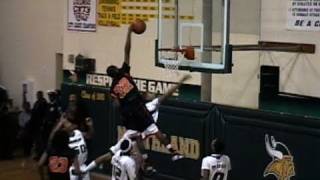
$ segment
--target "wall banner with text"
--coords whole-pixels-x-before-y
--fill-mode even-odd
[[[68,25],[67,23],[68,30],[81,31],[88,31],[95,32],[96,30],[96,0],[69,0],[68,3]]]
[[[320,0],[288,0],[288,11],[287,28],[290,30],[304,30],[309,31],[307,30],[314,31],[319,31],[320,29]]]

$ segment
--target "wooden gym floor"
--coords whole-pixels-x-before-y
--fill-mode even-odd
[[[31,160],[25,160],[21,158],[17,158],[13,160],[0,160],[0,180],[40,180],[40,178],[38,174],[38,170],[35,161]],[[93,174],[91,179],[94,180],[106,180],[111,179],[107,177],[95,174]]]

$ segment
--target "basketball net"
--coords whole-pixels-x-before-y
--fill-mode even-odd
[[[179,72],[178,69],[179,71],[180,60],[172,60],[172,63],[164,63],[165,76],[168,78],[173,79],[173,78],[177,78],[179,76]]]
[[[181,63],[183,56],[183,54],[181,58],[181,53],[176,53],[175,55],[176,57],[168,59],[167,61],[163,63],[164,65],[164,71],[165,77],[166,77],[171,80],[174,80],[179,77],[180,73],[179,72],[179,67]]]

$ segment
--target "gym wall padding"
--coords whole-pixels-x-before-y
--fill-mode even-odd
[[[279,175],[278,178],[287,178],[291,175],[293,180],[308,180],[319,179],[320,175],[316,172],[319,168],[318,163],[320,160],[319,150],[320,152],[320,126],[319,119],[314,119],[296,116],[284,115],[277,113],[271,113],[260,111],[221,106],[216,106],[216,113],[220,115],[219,121],[214,128],[221,130],[216,136],[224,139],[226,143],[226,153],[230,156],[232,163],[232,170],[229,179],[276,179],[274,175],[268,175],[264,178],[264,172],[269,164],[274,168],[279,168],[277,173],[275,169],[272,172]],[[275,157],[267,154],[265,136],[272,137],[277,144],[276,149],[284,155],[292,158],[292,161],[281,161]]]
[[[319,109],[320,105],[320,98],[313,97],[294,94],[281,92],[273,96],[268,96],[261,94],[260,93],[259,100],[259,108],[265,110],[269,111],[282,112],[289,114],[295,115],[306,116],[312,116],[318,118],[320,118],[320,113]]]
[[[191,180],[200,179],[200,174],[201,158],[210,154],[210,142],[213,138],[217,137],[226,142],[226,153],[231,157],[232,169],[228,179],[234,180],[245,179],[265,179],[270,180],[275,179],[288,178],[292,175],[291,180],[312,180],[320,178],[318,171],[320,159],[320,120],[301,116],[296,116],[280,113],[273,113],[262,111],[225,106],[208,103],[187,102],[175,100],[171,100],[160,106],[160,111],[158,125],[163,132],[167,134],[173,144],[178,146],[178,150],[184,154],[187,158],[176,162],[171,162],[171,157],[164,147],[160,145],[159,141],[153,138],[148,139],[145,144],[150,157],[159,173],[154,179],[169,180],[177,180],[182,179]],[[80,86],[73,84],[64,84],[62,90],[64,99],[72,92],[76,92],[80,94],[84,91],[88,94],[94,94],[94,92],[100,92],[106,94],[105,101],[100,101],[85,99],[81,98],[93,119],[96,131],[92,144],[92,149],[90,153],[91,158],[105,153],[112,144],[116,142],[117,136],[124,132],[121,126],[119,113],[112,103],[108,93],[108,89],[84,86]],[[273,151],[282,154],[283,159],[279,159],[266,149],[267,144],[275,145]],[[111,172],[106,169],[99,172],[107,173]],[[270,139],[266,144],[266,138]],[[270,142],[273,138],[273,144]]]

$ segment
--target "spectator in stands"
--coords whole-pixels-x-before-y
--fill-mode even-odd
[[[31,119],[28,125],[28,133],[30,134],[31,138],[31,143],[28,148],[32,148],[33,143],[35,143],[35,155],[34,159],[38,160],[42,152],[43,143],[40,136],[41,134],[41,126],[43,123],[43,122],[45,115],[47,106],[47,102],[46,99],[45,99],[42,91],[38,91],[37,94],[37,100],[34,105],[32,109],[31,115]]]
[[[42,141],[44,142],[44,146],[48,140],[50,133],[60,117],[60,112],[59,107],[57,103],[57,94],[55,90],[50,90],[47,92],[49,100],[46,110],[42,127],[42,131],[41,136],[42,134]],[[43,148],[44,151],[45,147],[45,145]]]
[[[18,120],[19,126],[20,128],[18,136],[18,139],[21,140],[23,147],[24,152],[24,156],[26,157],[30,156],[30,152],[28,149],[28,147],[30,143],[30,137],[27,132],[26,128],[31,118],[31,106],[29,102],[25,102],[24,104],[23,102],[23,107],[22,111],[19,115]]]
[[[61,115],[62,111],[62,103],[61,90],[57,89],[55,90],[56,94],[56,103],[58,107],[58,109]]]
[[[24,103],[23,106],[22,112],[20,113],[18,118],[19,122],[18,121],[20,129],[23,130],[25,129],[27,123],[30,121],[31,117],[31,107],[30,103],[26,102],[28,103]]]
[[[8,130],[7,129],[7,119],[8,109],[7,105],[8,101],[8,96],[6,88],[0,85],[0,125],[0,142],[1,146],[0,151],[0,159],[6,159],[10,158],[10,154],[8,154],[7,145],[6,147],[7,139],[8,138],[6,138]]]
[[[5,112],[3,111],[7,111],[6,110],[7,107],[6,107],[8,100],[8,96],[7,91],[5,87],[0,85],[0,113]]]

